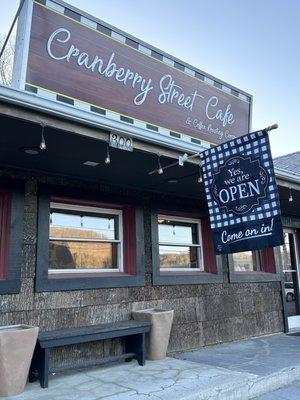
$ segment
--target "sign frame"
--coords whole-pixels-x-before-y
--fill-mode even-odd
[[[93,23],[101,26],[104,31],[111,32],[111,38],[131,46],[137,50],[142,49],[145,54],[163,63],[168,64],[172,63],[174,67],[187,75],[197,76],[202,81],[206,84],[213,87],[217,92],[218,90],[229,93],[242,101],[246,101],[249,105],[248,122],[248,131],[251,131],[252,105],[252,95],[206,73],[201,70],[190,65],[137,38],[78,9],[60,0],[37,0],[36,2],[52,8],[58,12],[66,14],[66,10],[68,10],[68,17],[78,21],[78,16],[88,24]],[[13,87],[35,93],[42,97],[57,101],[57,97],[43,91],[38,91],[33,87],[26,87],[26,75],[30,36],[32,13],[34,0],[25,0],[25,2],[18,21],[16,54],[15,59],[13,75]],[[181,149],[180,143],[184,147],[189,144],[197,146],[208,147],[212,144],[219,144],[214,143],[210,140],[204,140],[198,137],[193,137],[191,133],[186,134],[184,131],[177,132],[134,118],[132,124],[143,129],[150,134],[155,131],[160,135],[167,136]],[[114,128],[114,119],[116,119],[116,115],[112,116],[108,111],[108,120],[110,120],[112,129]],[[128,128],[128,122],[120,120],[122,124]],[[74,107],[84,108],[75,101]],[[123,115],[119,114],[120,118]]]

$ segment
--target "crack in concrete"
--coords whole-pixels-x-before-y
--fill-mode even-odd
[[[149,397],[154,396],[162,400],[162,399],[158,394],[173,387],[179,382],[181,373],[183,371],[181,371],[177,369],[173,369],[177,371],[177,376],[175,376],[173,383],[165,386],[161,386],[160,389],[151,391],[147,392],[149,393],[144,393],[137,390],[135,390],[137,396],[138,395],[143,395]]]

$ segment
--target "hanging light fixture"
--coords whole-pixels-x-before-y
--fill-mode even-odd
[[[109,144],[107,147],[107,154],[105,160],[105,164],[110,164],[110,159]]]
[[[160,159],[160,157],[162,156],[158,155],[158,171],[157,171],[159,175],[163,174],[164,171],[163,170]]]
[[[45,150],[46,148],[46,144],[44,134],[44,130],[45,126],[42,122],[41,127],[42,127],[41,136],[41,141],[39,147],[41,150]]]
[[[291,187],[289,189],[289,197],[288,201],[291,202],[293,202],[293,199]]]
[[[201,168],[201,161],[199,164],[199,174],[197,180],[198,183],[202,183],[203,181],[202,173]]]

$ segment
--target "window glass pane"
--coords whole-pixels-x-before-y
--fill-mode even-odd
[[[293,269],[292,265],[291,256],[291,251],[290,240],[293,240],[293,236],[287,232],[284,232],[284,244],[280,246],[279,245],[276,249],[279,253],[280,261],[280,265],[283,270],[288,270]]]
[[[114,240],[118,239],[118,230],[117,217],[116,215],[100,214],[95,215],[87,213],[61,211],[59,210],[52,210],[50,216],[50,237],[61,238],[78,238],[85,239]]]
[[[260,271],[261,270],[260,265],[260,255],[258,251],[244,251],[246,252],[241,252],[232,254],[233,260],[234,270],[238,272]]]
[[[199,268],[200,266],[198,260],[199,260],[198,253],[201,249],[199,247],[177,246],[169,246],[159,245],[159,250],[160,268]]]
[[[159,219],[159,226],[158,224],[159,232],[159,242],[161,243],[194,244],[200,243],[199,242],[197,229],[198,225],[196,223],[192,223],[175,221],[162,219]]]
[[[96,242],[74,241],[50,241],[49,268],[52,269],[108,269],[118,269],[118,243],[102,243]]]

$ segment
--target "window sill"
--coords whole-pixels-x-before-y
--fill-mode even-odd
[[[277,273],[272,273],[259,271],[247,272],[236,272],[231,270],[230,273],[230,281],[231,283],[254,282],[269,282],[280,281],[281,279],[279,274]]]
[[[20,291],[21,284],[20,279],[0,279],[0,294],[18,294]]]
[[[162,271],[158,274],[153,275],[153,285],[176,285],[189,284],[189,285],[193,284],[216,283],[223,283],[223,275],[219,274],[210,273],[202,271],[186,271],[188,272],[180,271]]]
[[[61,273],[56,273],[52,272],[48,274],[48,279],[65,279],[67,278],[76,279],[85,278],[83,279],[96,278],[119,277],[133,277],[136,275],[131,275],[127,273],[121,272],[117,271],[119,272],[88,272],[86,273],[82,272],[78,273],[66,272],[65,273],[59,272]]]
[[[168,275],[175,276],[179,276],[177,275],[184,276],[204,274],[208,274],[207,272],[199,270],[182,271],[170,270],[166,271],[164,270],[160,270],[160,275],[163,276],[170,276]],[[210,273],[209,275],[211,275]]]
[[[68,273],[64,274],[49,274],[49,277],[45,279],[39,279],[36,283],[36,292],[59,291],[66,291],[90,289],[111,288],[125,287],[144,286],[145,284],[145,280],[144,276],[138,275],[132,275],[118,272],[120,273],[108,273],[86,274],[72,274]]]

